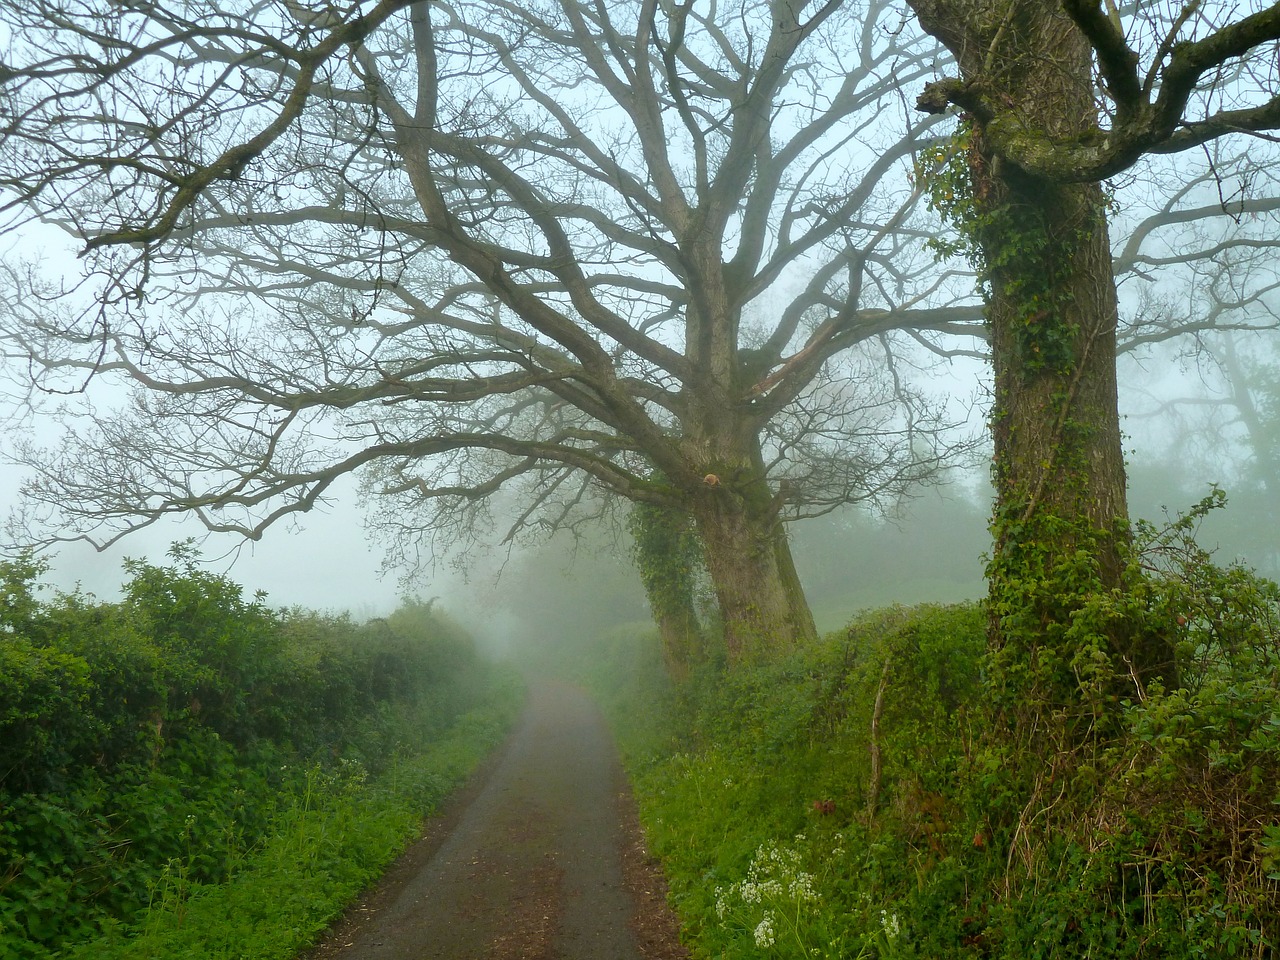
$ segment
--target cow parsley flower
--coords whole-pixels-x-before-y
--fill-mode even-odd
[[[881,925],[885,935],[891,941],[897,938],[900,932],[900,922],[897,914],[881,910],[880,915]]]
[[[763,949],[773,946],[776,940],[776,935],[774,927],[774,917],[772,912],[766,912],[754,931],[754,939],[757,947]]]

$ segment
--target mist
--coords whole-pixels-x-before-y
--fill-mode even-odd
[[[630,539],[616,520],[510,543],[460,544],[415,573],[386,567],[386,548],[367,527],[352,480],[346,480],[329,503],[253,542],[209,534],[193,523],[174,521],[136,532],[101,554],[84,544],[65,544],[52,553],[47,583],[64,592],[78,588],[108,601],[118,596],[125,556],[161,563],[171,543],[195,537],[208,568],[243,584],[248,593],[264,591],[267,605],[349,613],[361,620],[388,614],[404,598],[437,600],[494,657],[541,655],[562,645],[578,648],[606,632],[625,626],[653,627],[631,554]],[[1280,555],[1274,530],[1275,502],[1257,468],[1271,452],[1257,452],[1231,397],[1231,385],[1214,357],[1166,345],[1122,360],[1122,407],[1125,411],[1131,513],[1158,525],[1186,510],[1218,485],[1227,491],[1228,507],[1210,514],[1200,529],[1200,540],[1222,563],[1241,562],[1274,579],[1280,572]],[[801,580],[821,631],[837,630],[860,610],[888,605],[971,600],[983,597],[992,492],[981,461],[886,511],[855,505],[788,526]],[[1258,370],[1251,393],[1274,437],[1280,392],[1264,374],[1278,363],[1268,339],[1254,336],[1245,342]],[[6,493],[16,494],[17,474],[4,474]],[[967,428],[980,428],[983,411],[978,405]]]

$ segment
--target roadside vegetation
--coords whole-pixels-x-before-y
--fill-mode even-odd
[[[293,957],[418,834],[422,819],[500,738],[519,705],[519,687],[512,677],[479,659],[468,636],[429,604],[407,603],[389,617],[365,622],[302,611],[273,611],[226,579],[200,570],[187,547],[177,547],[166,567],[130,560],[123,600],[104,604],[80,593],[38,598],[39,561],[17,560],[0,567],[0,959],[31,960],[52,957]]]
[[[671,684],[652,629],[615,630],[585,656],[570,658],[610,709],[638,795],[650,848],[663,861],[694,957],[753,958],[1109,958],[1275,957],[1280,941],[1280,596],[1275,585],[1239,567],[1218,568],[1193,540],[1195,525],[1218,500],[1210,497],[1186,519],[1140,530],[1143,593],[1094,597],[1089,615],[1103,621],[1113,604],[1177,642],[1178,682],[1168,690],[1157,681],[1101,691],[1092,716],[1080,717],[1080,704],[1049,705],[1010,699],[998,655],[988,650],[984,604],[887,608],[864,613],[817,643],[731,670],[715,654],[682,685]],[[1084,645],[1074,668],[1087,683],[1097,652]]]

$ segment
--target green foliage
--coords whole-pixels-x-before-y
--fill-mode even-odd
[[[644,503],[635,503],[628,514],[628,526],[633,542],[633,558],[655,619],[662,635],[668,668],[681,677],[705,655],[703,630],[698,617],[699,602],[705,592],[706,571],[704,549],[690,516],[685,512]]]
[[[48,569],[48,564],[29,555],[22,555],[13,560],[0,561],[0,631],[7,633],[25,633],[38,615],[39,605],[34,595],[36,579]]]
[[[464,778],[501,737],[518,711],[519,697],[511,682],[502,682],[486,691],[487,705],[465,714],[418,754],[403,758],[392,774],[374,782],[358,764],[350,762],[328,769],[315,764],[298,770],[293,790],[273,820],[268,838],[246,857],[231,881],[215,885],[192,882],[181,860],[170,860],[153,883],[149,907],[133,928],[110,927],[104,936],[69,948],[63,956],[77,960],[158,960],[181,956],[211,960],[286,960],[316,940],[327,924],[419,834],[421,820]]]
[[[639,794],[650,847],[668,866],[674,902],[693,935],[695,955],[723,957],[886,956],[886,946],[907,942],[907,912],[893,901],[916,889],[920,876],[937,858],[933,844],[972,841],[972,829],[932,818],[952,815],[931,805],[932,792],[957,781],[971,727],[964,705],[974,700],[983,637],[981,612],[973,605],[889,610],[865,616],[821,645],[729,672],[706,666],[678,691],[633,667],[645,639],[636,633],[614,654],[615,673],[595,683],[611,710]],[[872,775],[868,738],[886,660],[891,663],[879,723],[883,768],[877,815],[867,817]],[[651,679],[629,685],[620,678],[637,675]]]
[[[996,657],[985,654],[985,609],[979,606],[896,608],[867,614],[821,644],[726,673],[707,667],[677,691],[653,678],[631,683],[643,636],[617,644],[595,688],[621,705],[610,711],[624,744],[651,849],[663,860],[695,957],[987,958],[991,960],[1117,958],[1273,957],[1280,939],[1280,589],[1239,568],[1217,568],[1193,539],[1198,520],[1221,500],[1217,494],[1162,528],[1140,526],[1133,560],[1143,574],[1134,590],[1095,595],[1080,611],[1071,643],[1101,632],[1115,617],[1176,639],[1178,684],[1128,677],[1128,697],[1107,704],[1105,728],[1085,737],[1048,736],[1031,752],[1018,726],[1004,722],[1009,692]],[[1071,665],[1088,688],[1089,655]],[[1097,684],[1097,696],[1119,696],[1116,686]]]
[[[0,783],[12,780],[32,780],[40,771],[63,768],[72,759],[85,736],[86,706],[91,690],[88,664],[78,656],[38,645],[20,636],[0,638],[0,727],[4,732],[3,744],[0,748]]]
[[[128,561],[129,581],[120,604],[99,604],[78,593],[39,603],[32,593],[39,566],[22,560],[0,568],[4,634],[0,634],[0,957],[42,958],[71,944],[103,937],[127,940],[181,923],[187,905],[267,858],[284,886],[298,882],[289,871],[305,870],[315,880],[306,897],[333,906],[384,861],[416,815],[430,806],[495,735],[493,722],[457,720],[482,704],[513,698],[509,688],[495,689],[493,672],[477,659],[469,638],[428,604],[407,603],[388,618],[365,624],[300,612],[272,612],[226,579],[200,571],[186,548],[179,548],[170,567]],[[350,833],[364,854],[342,854],[352,864],[329,864],[322,843],[294,856],[287,840],[295,830],[309,830],[316,821],[322,838]],[[394,829],[356,822],[381,804],[394,811]],[[332,805],[346,806],[336,822],[325,819]],[[256,915],[277,916],[259,904]]]

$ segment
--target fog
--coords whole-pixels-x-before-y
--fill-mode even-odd
[[[119,596],[124,556],[163,563],[170,544],[194,536],[208,568],[241,583],[249,594],[263,590],[267,605],[349,613],[360,619],[387,614],[404,597],[436,599],[495,655],[584,639],[623,624],[646,623],[649,613],[620,522],[509,544],[494,542],[459,547],[406,578],[403,570],[383,569],[384,548],[366,527],[353,478],[346,479],[327,504],[289,524],[271,528],[259,542],[206,534],[198,525],[173,521],[133,534],[102,554],[83,544],[65,544],[52,553],[46,583],[62,592],[79,588],[107,601]],[[1227,491],[1229,504],[1202,524],[1200,538],[1222,562],[1241,561],[1274,578],[1278,574],[1274,500],[1258,467],[1272,454],[1253,450],[1252,436],[1263,441],[1279,432],[1280,393],[1274,338],[1253,336],[1243,341],[1256,371],[1250,388],[1263,432],[1249,435],[1214,356],[1170,344],[1121,361],[1122,406],[1126,413],[1131,513],[1156,523],[1191,506],[1218,484]],[[859,610],[893,603],[950,602],[981,597],[991,495],[982,465],[953,472],[946,482],[885,513],[852,507],[790,526],[800,576],[821,630],[837,629]],[[8,501],[16,495],[18,475],[11,468],[0,476]],[[980,427],[981,409],[975,407],[971,427]]]
[[[41,555],[51,566],[42,582],[64,593],[79,589],[107,602],[116,599],[127,576],[121,565],[125,558],[136,558],[163,565],[171,544],[194,538],[208,571],[226,575],[245,587],[247,595],[262,590],[270,607],[300,607],[320,611],[349,612],[362,619],[384,615],[394,609],[403,594],[419,596],[430,584],[418,590],[381,571],[381,552],[366,536],[353,496],[349,500],[315,511],[299,522],[273,529],[257,543],[230,536],[211,536],[197,524],[173,520],[133,534],[101,553],[84,543],[63,544]],[[20,479],[12,469],[0,474],[0,486],[5,502],[13,503]]]
[[[373,537],[358,499],[355,477],[337,482],[323,505],[293,521],[272,526],[257,542],[208,533],[195,522],[166,521],[136,532],[101,554],[83,543],[66,543],[45,555],[51,566],[45,581],[59,591],[81,589],[107,601],[119,595],[125,556],[163,563],[170,544],[195,537],[207,567],[244,585],[248,594],[262,590],[270,606],[349,612],[360,619],[386,614],[404,597],[437,599],[497,653],[647,620],[647,608],[620,523],[502,545],[500,516],[491,543],[457,544],[452,550],[429,556],[420,572],[384,567],[389,545]],[[1200,535],[1223,562],[1242,561],[1275,578],[1280,572],[1275,524],[1280,487],[1275,471],[1280,455],[1280,355],[1273,330],[1260,334],[1207,333],[1155,344],[1120,360],[1121,406],[1126,418],[1131,515],[1158,522],[1191,506],[1218,484],[1228,492],[1229,506],[1206,520]],[[834,630],[861,609],[893,603],[946,602],[981,597],[991,496],[982,463],[954,470],[944,482],[882,512],[854,506],[790,526],[797,566],[820,629]],[[1147,261],[1143,296],[1129,295],[1126,311],[1140,317],[1153,304],[1191,322],[1224,305],[1193,284],[1184,289],[1158,278]],[[66,239],[55,229],[32,224],[13,248],[44,249],[49,274],[73,279],[79,269]],[[928,373],[930,390],[938,401],[984,395],[985,372],[979,363]],[[24,421],[21,405],[0,412],[0,422],[23,425],[44,442],[57,444],[56,409]],[[1274,289],[1267,288],[1242,321],[1265,326],[1278,314]],[[22,477],[14,468],[0,469],[0,498],[13,505]],[[966,429],[982,432],[985,402],[972,406]],[[1116,249],[1127,245],[1123,218],[1117,218]],[[1168,256],[1160,269],[1173,270],[1179,257]],[[1135,205],[1129,219],[1136,224],[1144,211]],[[1207,180],[1203,190],[1222,189],[1216,181]]]

